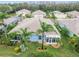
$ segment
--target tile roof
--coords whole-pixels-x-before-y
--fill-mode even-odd
[[[35,15],[41,15],[46,16],[46,13],[40,10],[38,10],[32,13],[33,17]]]
[[[77,11],[69,11],[71,12],[66,12],[67,15],[73,17],[71,18],[75,18],[79,17],[79,12]]]
[[[7,19],[4,19],[4,22],[3,23],[7,25],[14,23],[12,22],[16,22],[21,19],[19,18],[21,17],[15,16],[11,17]]]
[[[75,19],[70,19],[58,20],[60,24],[64,24],[69,30],[78,35],[79,35],[79,19],[77,18],[73,18]]]
[[[29,18],[27,19],[26,19],[21,22],[13,29],[8,33],[10,33],[18,31],[20,31],[21,27],[23,30],[23,28],[27,28],[27,30],[33,32],[37,32],[38,29],[41,29],[40,23],[38,18]],[[54,25],[52,24],[54,23],[49,20],[51,19],[47,19],[43,18],[39,20],[42,22],[46,22],[44,23],[51,24],[53,27]],[[51,32],[46,33],[46,34],[59,35],[57,31],[55,30],[54,30]]]
[[[64,18],[62,19],[67,18],[67,14],[63,13],[59,11],[53,11],[54,14],[56,18],[60,19]]]
[[[26,9],[21,9],[23,10],[16,11],[16,14],[24,14],[22,13],[27,14],[31,14],[31,11]]]

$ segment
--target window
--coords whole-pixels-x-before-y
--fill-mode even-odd
[[[48,39],[47,37],[46,42],[49,42],[49,38]]]
[[[49,43],[51,43],[51,39],[49,39]]]
[[[49,38],[49,43],[52,43],[52,37]]]
[[[42,39],[42,36],[39,36],[39,39]]]
[[[52,42],[55,42],[55,38],[54,39],[53,37]]]
[[[21,40],[23,38],[19,35],[16,35],[13,39],[17,40]]]

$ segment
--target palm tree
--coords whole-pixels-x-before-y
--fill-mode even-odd
[[[44,35],[45,37],[45,32],[48,32],[53,30],[53,27],[51,25],[47,24],[44,22],[42,22],[39,20],[40,21],[41,29],[37,30],[37,32],[42,33],[42,45],[41,49],[44,49],[44,44],[43,44],[45,39]]]
[[[23,41],[27,41],[24,39],[28,39],[29,37],[32,33],[33,32],[29,32],[28,33],[27,28],[23,29],[21,29],[22,33],[22,35],[21,33]]]
[[[55,15],[53,14],[55,13],[51,13],[52,17],[51,21],[55,23],[53,24],[57,24],[59,22],[55,19],[57,19]],[[53,20],[52,21],[52,19],[53,19]]]
[[[29,32],[28,33],[27,28],[23,29],[22,28],[20,33],[19,31],[17,32],[16,32],[9,34],[10,39],[11,38],[17,37],[19,34],[19,39],[18,37],[19,41],[21,38],[21,43],[24,44],[25,44],[26,41],[32,33],[33,32]],[[16,39],[18,38],[14,38]]]

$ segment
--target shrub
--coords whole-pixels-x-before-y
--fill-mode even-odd
[[[76,43],[76,39],[72,39],[68,42],[71,44],[75,45]]]
[[[26,18],[30,18],[33,17],[29,14],[30,15],[26,15],[25,14]]]
[[[57,19],[54,14],[55,13],[50,12],[52,13],[48,12],[50,13],[47,13],[47,18],[53,19]]]
[[[77,41],[77,44],[75,46],[75,51],[79,53],[79,41]]]
[[[79,45],[77,43],[75,46],[75,51],[79,53]]]
[[[22,52],[21,51],[20,47],[15,47],[14,50],[16,53]]]

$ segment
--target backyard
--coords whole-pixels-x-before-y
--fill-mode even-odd
[[[23,51],[20,55],[16,55],[15,51],[14,50],[15,47],[13,46],[14,47],[10,46],[9,47],[1,46],[0,44],[0,56],[13,56],[18,57],[16,56],[25,57],[23,56],[32,57],[45,57],[43,56],[50,57],[65,57],[63,56],[68,57],[75,57],[79,56],[79,52],[78,54],[75,50],[72,50],[72,48],[68,43],[66,40],[61,41],[63,42],[63,46],[61,46],[61,47],[56,49],[56,48],[51,47],[53,46],[43,46],[47,48],[45,51],[37,51],[37,48],[42,46],[41,45],[41,44],[29,42],[26,42],[26,44],[28,48],[24,53]]]

